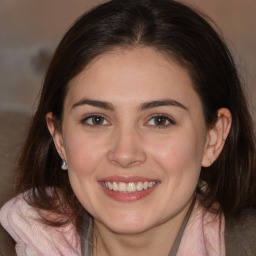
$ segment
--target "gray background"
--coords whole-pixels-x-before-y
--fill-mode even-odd
[[[42,81],[45,68],[51,55],[58,43],[64,33],[74,20],[87,9],[92,6],[104,1],[82,0],[0,0],[0,109],[8,109],[30,114],[33,112],[36,100]],[[256,93],[256,0],[187,0],[188,3],[197,7],[211,17],[221,29],[229,46],[235,57],[239,69],[250,90],[250,101],[255,101]]]

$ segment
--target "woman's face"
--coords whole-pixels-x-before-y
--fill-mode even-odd
[[[189,208],[198,180],[201,166],[203,161],[208,161],[206,154],[209,137],[204,121],[201,102],[193,88],[191,79],[187,71],[151,48],[137,48],[130,50],[124,50],[120,49],[103,54],[95,60],[74,79],[70,82],[67,96],[65,100],[62,133],[56,132],[54,139],[61,157],[67,161],[69,178],[75,194],[83,206],[95,218],[95,224],[101,225],[116,233],[136,233],[144,231],[165,223],[171,223],[183,218]]]

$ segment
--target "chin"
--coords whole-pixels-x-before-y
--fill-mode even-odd
[[[113,225],[109,227],[108,227],[112,232],[120,234],[135,234],[142,233],[150,228],[150,227],[138,224],[126,224],[122,223],[122,225]]]
[[[127,216],[122,218],[118,218],[114,216],[113,216],[107,221],[101,221],[101,223],[114,233],[125,234],[132,234],[141,233],[149,229],[154,226],[153,221],[148,220],[150,219],[145,219],[145,215],[143,218],[139,218],[134,216]]]

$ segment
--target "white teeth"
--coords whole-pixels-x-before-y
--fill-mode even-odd
[[[109,182],[107,182],[106,186],[107,184],[106,188],[107,187],[111,190],[113,190],[113,185]]]
[[[148,181],[144,182],[144,185],[143,183],[144,190],[148,189],[148,182],[146,182]]]
[[[157,183],[156,181],[152,182],[145,181],[145,182],[140,181],[136,183],[132,182],[127,183],[121,182],[104,182],[103,185],[110,190],[112,190],[122,192],[134,192],[139,191],[146,190],[156,185]]]
[[[113,182],[112,186],[114,191],[118,191],[119,187],[118,189],[118,184],[115,182]]]
[[[142,182],[138,182],[136,188],[137,191],[142,191],[143,189],[143,183]]]
[[[130,192],[135,192],[136,191],[136,187],[135,183],[131,182],[129,182],[127,187],[127,191]]]
[[[120,192],[126,192],[126,184],[122,182],[120,182],[118,186]]]

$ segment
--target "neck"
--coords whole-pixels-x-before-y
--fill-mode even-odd
[[[160,256],[164,256],[168,255],[174,243],[178,233],[182,225],[184,219],[189,209],[189,207],[184,211],[183,209],[184,214],[175,216],[165,222],[151,228],[141,233],[131,234],[122,234],[116,233],[107,228],[104,224],[95,220],[94,223],[93,242],[95,246],[94,249],[94,256],[127,256],[131,255],[142,256],[153,256],[157,255]]]

